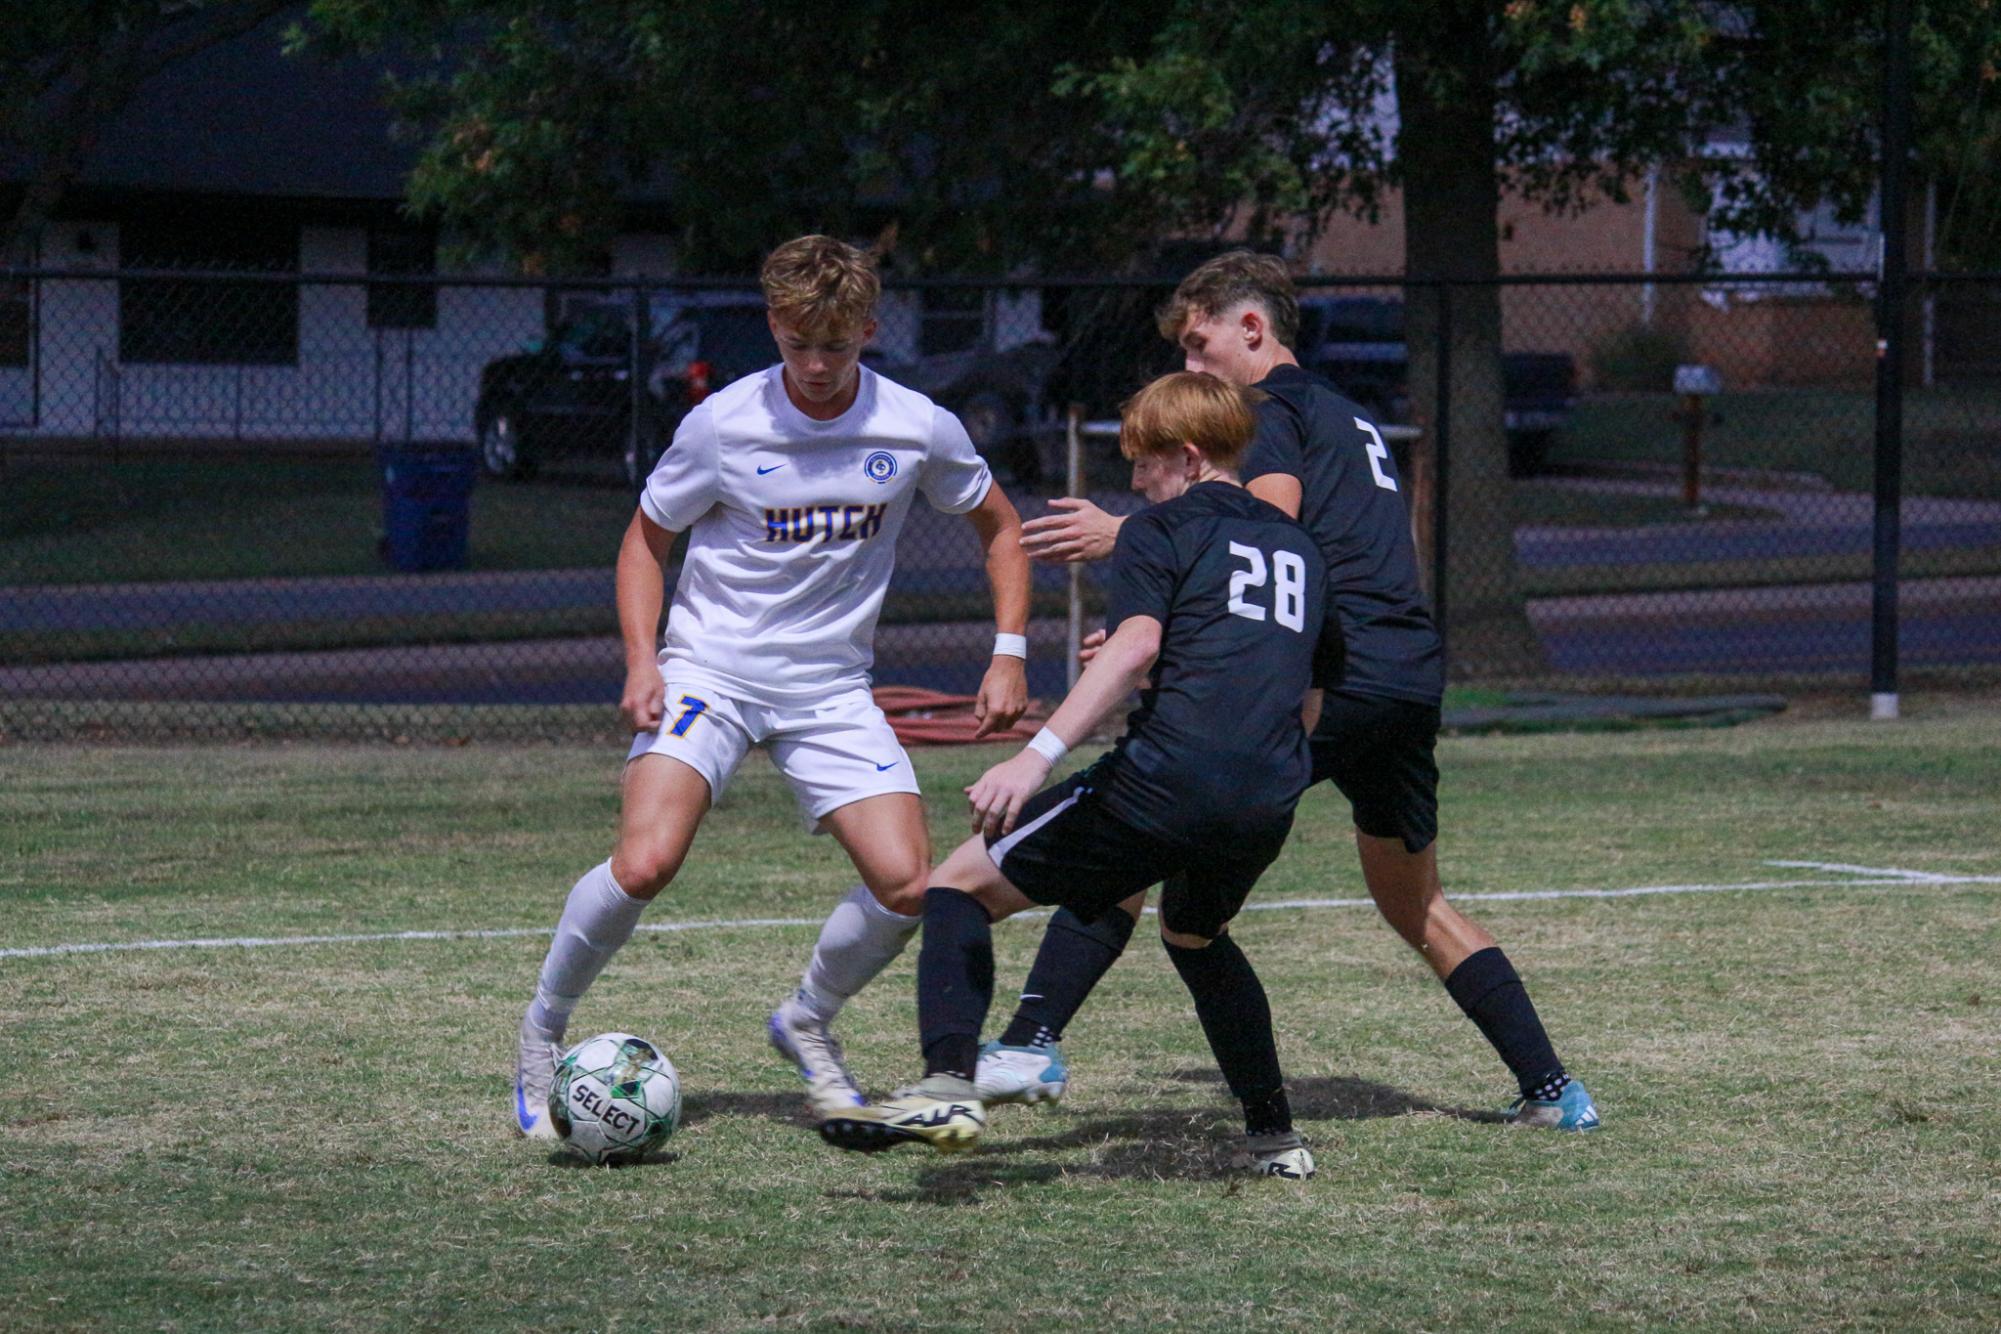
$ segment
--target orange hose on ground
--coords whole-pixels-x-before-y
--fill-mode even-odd
[[[901,745],[965,744],[974,742],[979,723],[974,715],[975,696],[951,694],[916,687],[888,685],[874,688],[874,700],[887,717]],[[976,740],[983,742],[1025,742],[1033,736],[1048,716],[1040,701],[1031,701],[1029,711],[1012,727]]]

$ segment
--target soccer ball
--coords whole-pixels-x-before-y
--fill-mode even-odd
[[[678,1127],[682,1105],[678,1075],[672,1062],[650,1042],[627,1033],[611,1032],[592,1037],[567,1050],[557,1065],[549,1102],[550,1118],[561,1139],[592,1163],[615,1164],[636,1161],[668,1139]]]

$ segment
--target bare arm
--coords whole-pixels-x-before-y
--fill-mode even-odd
[[[1051,513],[1025,523],[1022,527],[1022,545],[1029,555],[1042,560],[1058,562],[1096,561],[1110,555],[1125,518],[1110,515],[1089,500],[1060,496],[1050,501]]]
[[[1149,616],[1132,616],[1123,621],[1088,664],[1078,682],[1045,726],[1068,746],[1088,737],[1114,708],[1148,677],[1160,651],[1162,623]],[[966,789],[975,831],[992,838],[1012,830],[1023,804],[1047,778],[1052,765],[1034,749],[1025,748],[1015,756],[994,766]]]
[[[656,524],[637,509],[621,544],[616,567],[616,600],[626,662],[626,678],[620,706],[621,713],[637,732],[658,729],[663,715],[664,686],[657,663],[658,634],[664,599],[664,571],[676,534]]]
[[[1299,478],[1287,473],[1265,473],[1245,484],[1252,494],[1283,511],[1291,518],[1298,519],[1302,500],[1302,487]]]
[[[1025,635],[1030,603],[1029,560],[1022,550],[1020,518],[1000,485],[992,484],[978,506],[966,513],[981,542],[994,604],[997,631]],[[976,740],[1011,727],[1027,708],[1025,660],[1011,655],[994,655],[988,667],[975,702]]]

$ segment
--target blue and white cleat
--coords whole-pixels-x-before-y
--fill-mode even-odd
[[[516,1081],[514,1085],[515,1131],[528,1139],[555,1141],[560,1137],[550,1118],[548,1107],[556,1067],[562,1053],[559,1043],[547,1037],[524,1018],[520,1031]]]
[[[773,1048],[795,1066],[807,1086],[807,1100],[816,1118],[823,1120],[867,1105],[866,1100],[845,1063],[843,1049],[826,1024],[796,1011],[789,1001],[773,1012],[768,1021],[768,1037]]]
[[[1059,1044],[1031,1047],[1006,1046],[996,1041],[988,1041],[981,1047],[975,1079],[976,1090],[983,1103],[1055,1104],[1060,1101],[1067,1087],[1067,1071]]]
[[[1601,1123],[1599,1114],[1588,1092],[1580,1082],[1572,1078],[1556,1100],[1518,1098],[1507,1110],[1506,1117],[1511,1124],[1531,1127],[1580,1132],[1598,1129]]]

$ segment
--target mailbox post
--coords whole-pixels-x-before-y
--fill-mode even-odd
[[[1700,495],[1700,476],[1702,457],[1702,432],[1708,417],[1707,399],[1721,392],[1721,377],[1714,367],[1697,364],[1677,365],[1673,383],[1674,392],[1681,396],[1681,406],[1672,414],[1683,425],[1683,498],[1685,506],[1692,512],[1699,515],[1705,512]]]

